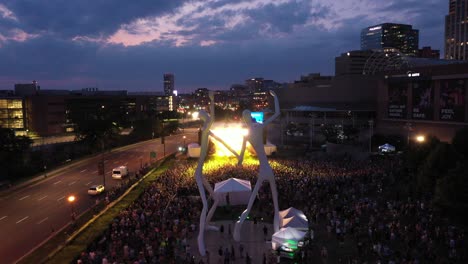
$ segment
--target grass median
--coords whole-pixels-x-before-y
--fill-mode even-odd
[[[54,264],[72,263],[75,258],[82,252],[86,250],[89,245],[102,235],[112,221],[122,210],[126,208],[139,198],[146,188],[160,175],[174,164],[175,160],[171,159],[161,164],[157,169],[152,170],[147,176],[126,195],[119,201],[109,208],[92,223],[79,233],[74,239],[70,241],[54,255],[50,256],[53,251],[62,246],[69,237],[70,228],[67,228],[52,238],[47,242],[17,264],[36,263],[41,263],[39,262]],[[91,209],[87,213],[78,219],[77,224],[82,225],[92,218],[93,213]]]

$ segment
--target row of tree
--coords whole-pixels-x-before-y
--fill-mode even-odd
[[[15,136],[13,129],[0,128],[0,183],[13,182],[45,171],[70,160],[115,147],[172,134],[179,126],[177,119],[179,117],[177,113],[171,112],[164,112],[154,116],[143,117],[130,123],[126,120],[118,118],[105,108],[101,108],[91,113],[87,113],[75,111],[76,115],[71,115],[70,118],[75,125],[76,141],[67,143],[32,148],[33,141],[28,137],[20,136]],[[130,131],[130,135],[122,135],[121,132],[125,125]]]
[[[408,173],[407,184],[408,182],[412,193],[420,197],[431,200],[436,206],[445,212],[455,216],[468,217],[468,128],[464,128],[457,132],[451,143],[441,142],[436,138],[430,137],[428,141],[423,144],[410,144],[406,153],[405,160]]]

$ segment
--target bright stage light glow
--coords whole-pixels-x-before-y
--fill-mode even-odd
[[[221,139],[231,148],[239,155],[242,147],[243,137],[248,134],[248,129],[243,127],[239,124],[233,123],[235,124],[229,124],[222,126],[215,126],[211,130],[211,132]],[[216,149],[215,154],[216,156],[225,157],[229,157],[234,156],[222,143],[217,141],[215,138],[211,137],[211,139],[214,144]]]

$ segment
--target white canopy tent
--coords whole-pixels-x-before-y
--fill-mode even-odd
[[[187,145],[189,146],[188,147],[187,152],[188,157],[193,158],[195,158],[200,157],[201,149],[200,145],[196,143],[191,143]]]
[[[298,247],[298,243],[303,240],[306,234],[306,232],[300,231],[294,228],[290,227],[285,227],[287,228],[282,228],[277,232],[273,234],[272,239],[272,248],[275,250],[282,246],[284,246],[291,249],[297,249]]]
[[[251,192],[251,185],[250,181],[234,178],[230,178],[226,180],[215,184],[214,193],[215,193],[215,197],[218,201],[218,205],[227,205],[227,197],[229,196],[230,205],[240,205],[247,204],[249,200]]]
[[[304,219],[306,222],[307,220],[307,218],[304,213],[300,210],[293,207],[291,207],[287,209],[279,212],[279,215],[281,220],[287,218],[294,217],[292,216],[297,216]]]
[[[288,227],[295,228],[299,230],[301,230],[308,231],[309,225],[307,219],[305,219],[299,216],[293,216],[288,218],[284,218],[281,220],[281,224],[280,226],[285,228]]]
[[[397,149],[394,146],[387,143],[378,147],[381,152],[393,152]]]

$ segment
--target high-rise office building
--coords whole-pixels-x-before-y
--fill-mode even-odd
[[[468,32],[467,34],[468,26],[468,16],[467,12],[468,4],[468,0],[449,0],[449,14],[445,18],[445,59],[468,60]]]
[[[167,73],[163,75],[164,81],[164,94],[167,96],[172,96],[174,92],[175,88],[174,81],[174,74],[170,73]]]
[[[361,50],[380,50],[389,48],[398,49],[402,53],[409,56],[416,56],[418,52],[419,40],[419,30],[413,29],[411,25],[389,23],[385,23],[365,28],[361,32]]]

